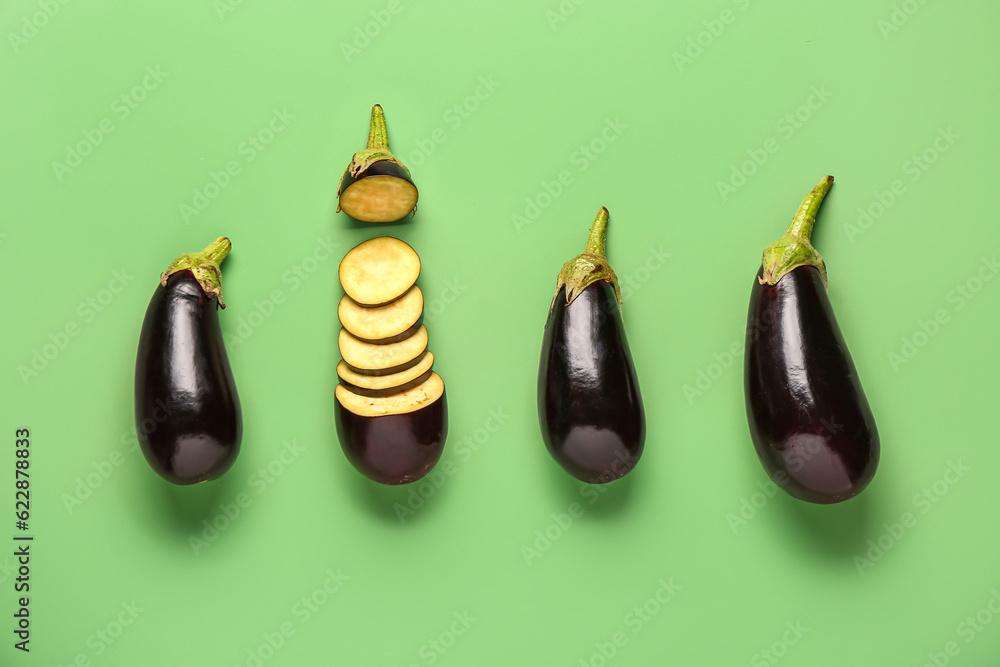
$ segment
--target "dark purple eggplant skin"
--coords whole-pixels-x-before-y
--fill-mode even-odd
[[[774,285],[763,285],[755,278],[749,306],[744,365],[745,401],[751,436],[762,465],[774,482],[795,498],[814,503],[825,504],[841,502],[860,493],[874,477],[880,454],[880,443],[875,421],[853,362],[838,325],[819,270],[810,265],[793,268]]]
[[[404,167],[398,163],[387,160],[378,160],[370,165],[369,167],[355,176],[352,176],[349,169],[344,175],[342,183],[337,195],[339,197],[345,192],[350,185],[361,179],[374,176],[389,176],[403,179],[413,184],[413,181],[410,175]]]
[[[135,373],[135,417],[138,439],[144,455],[154,471],[170,482],[186,485],[215,479],[227,471],[238,456],[242,435],[241,407],[225,347],[218,316],[218,301],[207,296],[190,271],[180,271],[168,277],[166,283],[157,287],[147,309],[140,336]]]
[[[346,457],[357,470],[373,481],[388,485],[398,485],[412,483],[422,478],[436,465],[442,454],[447,435],[448,422],[446,394],[444,392],[439,399],[413,412],[369,417],[351,412],[336,400],[335,417],[338,438]]]
[[[579,480],[589,483],[606,483],[622,477],[635,467],[643,451],[645,439],[645,419],[639,387],[614,288],[607,280],[598,280],[585,287],[570,305],[566,305],[565,288],[560,289],[545,326],[538,380],[538,417],[545,445],[552,456],[564,469]]]

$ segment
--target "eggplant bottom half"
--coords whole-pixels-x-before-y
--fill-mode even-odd
[[[606,280],[598,280],[585,287],[570,304],[566,304],[565,287],[558,292],[545,326],[538,380],[538,415],[544,442],[552,457],[568,472],[579,480],[590,483],[606,483],[622,477],[635,467],[643,451],[645,438],[645,420],[638,383],[614,287]]]
[[[448,422],[446,395],[443,391],[438,399],[412,412],[366,416],[351,411],[337,399],[335,422],[339,441],[347,459],[360,472],[371,480],[388,485],[398,485],[412,483],[424,477],[436,464],[441,457],[446,439]]]
[[[881,447],[875,421],[844,339],[838,326],[819,270],[813,266],[799,266],[782,277],[775,285],[763,285],[755,278],[749,307],[744,366],[745,403],[751,436],[761,462],[772,480],[792,496],[809,502],[826,504],[846,500],[861,492],[874,477]]]

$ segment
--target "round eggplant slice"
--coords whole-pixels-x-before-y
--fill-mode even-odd
[[[585,253],[566,263],[559,275],[556,292],[545,327],[537,386],[537,404],[540,427],[544,442],[552,457],[569,473],[581,481],[597,484],[611,482],[631,472],[643,453],[646,432],[644,413],[638,382],[623,324],[616,276],[606,260],[604,244],[608,212],[602,208],[593,224]]]
[[[425,382],[405,392],[382,398],[363,397],[353,393],[342,385],[337,386],[336,426],[342,448],[347,458],[357,470],[373,481],[390,485],[406,484],[419,480],[431,470],[440,458],[447,435],[447,407],[444,384],[440,376],[432,372]]]
[[[337,191],[339,199],[338,211],[342,210],[355,219],[366,222],[394,222],[415,211],[418,197],[418,192],[407,168],[390,152],[385,117],[381,106],[376,104],[372,109],[369,135],[366,148],[354,154],[351,161],[342,177]]]
[[[338,344],[342,359],[355,370],[368,374],[379,374],[384,375],[401,371],[404,368],[397,368],[413,362],[425,352],[428,340],[426,327],[422,326],[410,337],[404,340],[384,345],[369,343],[358,339],[342,328],[339,335]]]
[[[343,362],[347,368],[356,373],[373,377],[378,377],[390,375],[402,372],[420,364],[426,354],[426,351],[414,359],[406,363],[384,369],[374,370],[366,370],[357,368]]]
[[[397,342],[406,338],[415,333],[421,319],[423,310],[423,296],[418,286],[414,285],[403,296],[388,304],[380,307],[367,307],[361,306],[347,295],[342,298],[338,307],[338,316],[343,327],[356,337],[364,341],[381,344]]]
[[[342,361],[337,366],[337,374],[343,382],[358,388],[370,390],[381,390],[398,387],[406,384],[430,371],[433,365],[434,357],[432,353],[428,351],[419,358],[417,364],[401,371],[385,375],[375,376],[357,372],[350,367],[346,362]]]
[[[342,381],[342,385],[351,392],[360,396],[371,398],[382,398],[405,392],[420,385],[430,378],[432,371],[428,370],[423,374],[401,385],[389,387],[381,389],[369,389],[361,387]]]
[[[229,251],[230,241],[221,237],[202,252],[181,256],[163,273],[147,309],[139,338],[134,387],[136,432],[143,454],[154,471],[172,483],[185,485],[217,479],[232,466],[240,449],[242,434],[241,407],[219,324],[218,309],[222,305],[220,263]]]
[[[363,307],[372,307],[385,305],[401,297],[416,283],[421,267],[419,256],[408,244],[396,238],[384,236],[371,239],[360,244],[346,254],[339,267],[339,279],[346,294]]]
[[[409,174],[401,164],[384,160],[374,163],[364,171],[355,176],[346,173],[343,180],[339,203],[341,209],[351,217],[362,222],[395,222],[407,216],[416,208],[418,192]]]

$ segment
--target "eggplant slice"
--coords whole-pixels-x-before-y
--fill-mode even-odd
[[[447,407],[444,383],[436,373],[432,373],[421,385],[404,392],[381,398],[359,396],[341,385],[337,386],[336,426],[342,448],[347,458],[358,471],[374,481],[391,485],[405,484],[419,480],[431,470],[440,458],[447,435]]]
[[[373,307],[385,305],[403,296],[415,284],[420,273],[421,265],[419,256],[408,244],[396,238],[384,236],[371,239],[360,244],[346,254],[339,267],[339,278],[345,293],[362,307]]]
[[[339,350],[344,361],[354,369],[367,374],[377,374],[386,375],[385,371],[396,368],[392,373],[404,370],[398,367],[413,361],[423,354],[427,347],[428,339],[426,327],[421,325],[414,335],[404,340],[384,345],[369,343],[358,339],[342,328],[338,340]]]
[[[360,340],[380,344],[384,344],[401,341],[416,332],[422,317],[424,300],[420,288],[414,285],[401,297],[384,306],[374,307],[361,306],[347,295],[342,298],[338,307],[338,317],[343,327]]]
[[[360,387],[344,381],[340,382],[342,386],[351,392],[360,396],[370,398],[384,398],[403,393],[420,385],[429,379],[432,373],[430,369],[419,376],[401,385],[388,387],[380,389],[372,389]]]
[[[395,373],[375,376],[355,371],[344,360],[337,365],[337,374],[343,382],[358,388],[370,390],[381,390],[399,387],[408,383],[430,371],[433,365],[434,355],[428,351],[418,358],[418,363],[408,368]]]

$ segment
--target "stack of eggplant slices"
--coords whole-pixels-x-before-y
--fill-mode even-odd
[[[342,326],[339,335],[339,349],[343,360],[336,366],[340,382],[336,388],[336,424],[340,443],[349,461],[367,477],[380,483],[394,485],[415,482],[431,470],[440,458],[447,433],[447,407],[443,379],[432,370],[434,356],[427,348],[429,335],[422,323],[423,295],[416,283],[422,266],[418,255],[408,244],[396,238],[384,236],[365,241],[348,252],[339,266],[339,278],[345,293],[337,312]]]

